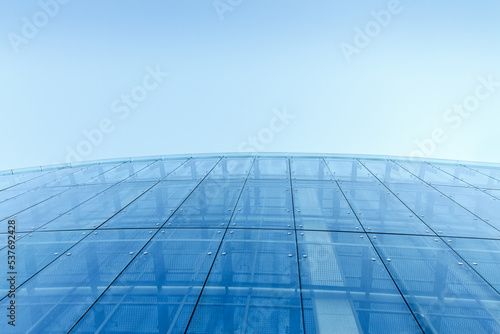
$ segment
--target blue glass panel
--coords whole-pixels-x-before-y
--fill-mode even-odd
[[[144,228],[159,227],[166,221],[197,185],[200,182],[197,180],[189,180],[185,181],[164,181],[160,182],[128,206],[106,222],[106,227],[102,226],[102,228]]]
[[[122,230],[116,231],[111,230],[89,234],[86,238],[69,250],[67,254],[63,255],[16,290],[16,297],[17,317],[16,332],[24,333],[31,332],[36,333],[45,332],[54,333],[67,332],[113,281],[151,237],[148,230]],[[0,324],[0,333],[11,333],[11,327],[3,320]],[[10,300],[6,298],[0,302],[0,307],[5,310]]]
[[[427,234],[434,232],[439,235],[446,236],[462,236],[492,238],[497,236],[498,232],[485,222],[479,219],[467,210],[457,204],[431,187],[419,185],[410,185],[388,184],[388,187],[397,194],[402,201],[428,226],[430,231]]]
[[[378,252],[382,257],[389,271],[400,289],[425,332],[434,333],[500,333],[500,295],[491,287],[440,238],[421,236],[391,235],[370,236]]]
[[[78,206],[105,190],[110,185],[93,185],[91,186],[83,186],[73,187],[43,202],[17,214],[18,222],[18,230],[23,231],[27,231],[36,229],[48,222],[53,220],[66,213],[70,210]]]
[[[303,333],[295,236],[284,230],[279,231],[263,230],[236,230],[226,234],[206,284],[187,331],[189,333]]]
[[[500,240],[471,239],[466,238],[446,238],[445,240],[451,248],[452,248],[475,270],[499,292],[500,292]]]
[[[400,166],[391,161],[380,161],[374,160],[362,159],[361,161],[365,167],[369,170],[381,181],[385,183],[415,183],[420,184],[424,182]]]
[[[397,164],[403,167],[410,172],[417,176],[421,179],[430,184],[439,185],[467,186],[467,184],[451,175],[439,169],[428,163],[415,163],[399,162],[398,160]]]
[[[145,168],[127,180],[127,182],[134,181],[158,181],[163,179],[169,175],[173,171],[180,167],[184,163],[188,160],[186,159],[174,159],[170,160],[159,160]]]
[[[305,231],[298,236],[298,247],[300,262],[300,271],[304,308],[305,325],[307,333],[330,333],[334,327],[336,333],[422,333],[416,321],[366,235],[358,233],[326,232]]]
[[[325,160],[329,168],[333,175],[336,180],[353,181],[374,181],[373,176],[355,159],[337,159],[327,158]]]
[[[294,181],[293,186],[296,228],[299,229],[322,230],[339,231],[363,231],[359,223],[342,193],[335,182],[329,181]]]
[[[8,189],[0,192],[0,204],[6,201],[14,199],[19,197],[20,196],[32,191],[33,190],[21,189]]]
[[[246,157],[242,157],[240,158],[223,158],[217,165],[210,173],[207,177],[209,179],[239,179],[246,178],[250,171],[254,158]]]
[[[45,175],[49,173],[47,172],[31,172],[33,173],[17,174],[9,174],[0,176],[0,191],[17,185],[27,181],[32,180]]]
[[[47,224],[45,227],[48,230],[63,230],[86,229],[93,229],[106,221],[134,200],[154,184],[150,182],[135,182],[131,183],[121,183],[108,189],[81,205],[76,207],[70,211]],[[28,226],[34,222],[25,222]]]
[[[274,181],[248,180],[238,203],[237,209],[231,221],[231,226],[238,228],[275,228],[290,229],[294,226],[292,202],[289,179],[281,181],[273,180]]]
[[[333,176],[322,158],[290,158],[291,168],[291,172],[292,180],[333,180]]]
[[[451,165],[439,164],[433,163],[432,165],[447,173],[452,175],[460,180],[468,183],[480,188],[500,188],[500,181],[489,177],[485,175],[466,167],[459,165]]]
[[[205,229],[192,230],[188,229],[174,230],[170,229],[157,234],[143,251],[119,277],[76,326],[74,332],[79,333],[138,333],[183,333],[187,325],[209,271],[222,238],[222,233],[217,233],[217,230]]]
[[[78,231],[76,232],[62,231],[56,232],[34,232],[27,235],[22,238],[17,238],[15,252],[15,262],[17,275],[16,280],[18,286],[63,254],[77,242],[87,235],[90,231]],[[5,280],[0,280],[0,298],[4,298],[8,292],[10,284]],[[9,249],[5,248],[0,251],[0,263],[6,264]],[[7,240],[7,237],[1,239]]]
[[[55,170],[45,174],[41,176],[28,181],[17,185],[10,189],[23,189],[30,190],[34,189],[38,187],[46,186],[50,186],[54,182],[62,179],[69,178],[72,174],[77,173],[88,168],[86,167],[80,167],[76,168],[67,168]]]
[[[254,163],[252,167],[251,171],[249,175],[249,179],[280,179],[289,180],[289,162],[287,158],[279,157],[281,158],[257,158]]]
[[[3,201],[0,205],[1,218],[7,217],[15,214],[37,205],[71,189],[70,187],[47,188],[43,187],[19,195],[13,198]]]
[[[102,184],[113,184],[124,180],[128,180],[132,181],[134,175],[144,169],[155,162],[150,161],[145,162],[130,162],[124,163],[113,169],[94,177],[84,183],[87,184],[93,184],[97,183]]]
[[[54,187],[69,186],[80,185],[97,178],[101,175],[108,172],[112,173],[111,171],[116,168],[122,164],[98,164],[100,165],[91,166],[77,170],[75,167],[76,172],[70,174],[65,177],[60,177],[47,184],[43,187]]]
[[[491,195],[474,188],[456,187],[436,186],[437,189],[445,194],[455,202],[455,206],[462,206],[478,217],[471,218],[475,221],[483,220],[495,228],[497,232],[500,231],[500,212],[499,208],[500,204],[500,200],[499,200]],[[494,235],[498,234],[493,231]],[[476,236],[471,234],[468,236]],[[494,237],[489,235],[486,237]]]
[[[352,208],[366,231],[371,232],[397,233],[410,234],[425,234],[429,228],[391,192],[385,187],[379,184],[368,183],[338,182]]]
[[[239,196],[242,190],[243,182],[234,180],[218,180],[205,180],[187,199],[174,214],[168,222],[166,226],[177,227],[226,227],[233,212]]]
[[[218,162],[220,159],[215,158],[203,159],[199,158],[195,158],[189,160],[174,171],[168,176],[167,176],[166,180],[199,180],[203,179]]]
[[[492,167],[484,167],[470,166],[466,166],[471,169],[485,175],[489,177],[488,183],[487,183],[486,187],[489,188],[493,187],[498,189],[498,185],[500,180],[500,168],[491,166]]]

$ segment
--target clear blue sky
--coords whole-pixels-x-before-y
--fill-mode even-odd
[[[496,0],[389,1],[319,0],[165,0],[149,1],[127,0],[78,0],[4,1],[0,11],[0,96],[1,123],[0,170],[78,160],[185,153],[256,151],[314,152],[393,155],[421,155],[438,158],[500,162],[500,23],[500,2]]]

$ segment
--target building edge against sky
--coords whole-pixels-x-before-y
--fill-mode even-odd
[[[470,166],[487,166],[500,168],[500,163],[495,162],[477,161],[449,159],[413,157],[407,156],[378,155],[374,154],[354,154],[332,153],[284,152],[220,152],[218,153],[199,153],[177,154],[129,157],[105,159],[88,160],[76,162],[62,163],[11,169],[0,170],[0,175],[17,174],[29,172],[33,172],[76,167],[107,163],[147,161],[195,157],[267,157],[301,157],[305,158],[309,157],[313,158],[317,157],[349,159],[356,158],[375,160],[391,160],[413,162],[432,162],[452,165],[457,164],[464,164]]]
[[[15,319],[17,327],[9,326],[6,316],[0,326],[2,332],[70,332],[80,333],[109,332],[276,333],[355,332],[378,333],[500,333],[500,165],[436,160],[419,161],[395,157],[268,153],[255,155],[241,154],[209,154],[119,159],[0,172],[0,264],[13,280],[0,282],[0,309]],[[15,251],[16,268],[7,271],[9,251]],[[17,233],[9,233],[13,224]]]

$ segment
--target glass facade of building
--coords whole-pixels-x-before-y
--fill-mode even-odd
[[[395,333],[500,333],[500,165],[332,155],[253,155],[231,154],[159,157],[101,162],[2,172],[0,176],[0,264],[2,275],[0,282],[1,333]]]

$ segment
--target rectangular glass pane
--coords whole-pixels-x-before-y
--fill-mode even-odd
[[[474,215],[473,221],[481,221],[481,220],[494,227],[496,231],[500,231],[500,213],[499,206],[500,200],[493,195],[495,194],[489,194],[479,190],[472,188],[456,187],[436,186],[436,188],[454,201],[455,206],[463,207],[469,211]],[[496,236],[489,235],[486,237],[494,237]]]
[[[249,179],[272,179],[289,180],[289,162],[287,158],[284,158],[257,158],[252,166],[251,171],[249,175]]]
[[[232,180],[210,180],[206,179],[187,199],[174,214],[168,222],[166,226],[177,227],[199,227],[203,228],[210,227],[214,228],[221,227],[226,227],[233,212],[244,183],[240,181]]]
[[[485,175],[468,168],[461,165],[449,165],[433,163],[432,165],[447,173],[452,175],[462,181],[466,182],[475,186],[479,188],[495,188],[500,189],[500,181],[489,177]]]
[[[400,166],[391,161],[380,161],[374,160],[362,159],[361,161],[365,167],[370,171],[381,181],[385,183],[415,183],[420,184],[423,182],[421,180]]]
[[[346,333],[421,333],[419,326],[370,242],[364,233],[320,232],[306,231],[298,237],[298,244],[306,333],[327,333],[331,332]]]
[[[246,179],[255,158],[245,157],[239,158],[223,158],[217,165],[210,173],[207,178],[210,179]]]
[[[500,176],[500,170],[499,168],[487,167],[468,166],[466,166],[469,168],[477,172],[485,175],[488,176],[491,181],[489,179],[486,188],[499,188]]]
[[[263,181],[259,180],[248,180],[242,193],[237,208],[231,221],[231,226],[238,228],[273,228],[290,229],[294,227],[293,216],[292,201],[290,187],[290,182],[287,180],[280,181],[272,180]]]
[[[120,166],[122,164],[97,164],[99,165],[90,166],[86,167],[68,175],[66,177],[58,178],[51,182],[45,185],[45,187],[51,187],[72,186],[84,184],[89,181],[97,178],[101,175],[105,173],[110,172],[114,169]]]
[[[126,180],[132,181],[134,175],[153,163],[155,163],[150,161],[148,162],[130,162],[124,163],[120,165],[116,168],[112,169],[89,180],[84,183],[86,184],[114,184],[121,181]]]
[[[89,231],[59,231],[55,232],[35,232],[28,234],[21,238],[17,238],[15,251],[16,279],[17,286],[19,286],[32,276],[49,264],[57,259],[61,255],[66,253],[69,248],[70,248],[87,235]],[[4,298],[9,290],[10,284],[7,280],[0,280],[0,298]],[[9,248],[5,248],[0,251],[0,263],[6,264],[9,252]]]
[[[87,229],[94,229],[109,219],[138,197],[154,184],[147,182],[135,182],[133,183],[121,183],[108,189],[81,205],[76,207],[65,214],[52,221],[45,226],[47,230],[64,230]],[[25,223],[29,228],[29,224],[35,224],[37,221],[29,221]]]
[[[158,181],[163,179],[169,175],[172,172],[181,166],[188,160],[186,159],[173,159],[171,160],[159,160],[145,168],[126,181],[128,182],[133,181]]]
[[[60,333],[68,331],[122,271],[151,237],[147,230],[110,230],[90,234],[67,252],[17,289],[16,298],[17,317],[15,331],[23,333],[38,333],[43,332]],[[11,332],[8,324],[3,320],[0,324],[0,332],[5,333]],[[0,307],[5,310],[10,300],[6,298],[0,302]]]
[[[164,230],[156,235],[143,251],[127,268],[76,326],[75,332],[95,333],[100,331],[107,333],[184,333],[201,291],[221,241],[222,235],[215,230],[207,229],[182,229],[178,230]]]
[[[322,158],[290,158],[292,180],[312,180],[316,181],[323,180],[333,180],[333,176]]]
[[[167,176],[166,180],[199,180],[203,179],[218,162],[221,159],[213,158],[206,159],[198,158],[189,159],[189,160],[174,171],[168,176]]]
[[[102,228],[156,228],[162,225],[166,221],[197,185],[200,182],[197,180],[189,180],[185,181],[164,181],[160,182],[106,222],[107,226]]]
[[[189,333],[303,333],[300,294],[296,253],[295,236],[284,230],[279,231],[263,230],[236,230],[226,234],[187,331]]]
[[[54,182],[59,181],[57,180],[69,178],[72,174],[77,173],[86,169],[86,167],[80,167],[78,168],[67,168],[55,170],[45,174],[41,176],[28,181],[17,185],[11,188],[16,190],[21,189],[32,190],[38,187],[49,186]]]
[[[437,234],[443,236],[454,236],[494,238],[499,233],[495,229],[471,213],[442,194],[432,187],[419,185],[408,185],[388,184],[389,187],[428,227],[426,234]]]
[[[23,211],[40,204],[50,199],[71,189],[72,188],[67,187],[49,188],[42,187],[19,195],[15,197],[11,198],[0,203],[0,211],[2,216],[0,218],[8,217],[15,214]]]
[[[296,228],[300,229],[334,231],[362,231],[361,226],[352,211],[348,203],[337,185],[334,181],[293,181],[293,188]]]
[[[380,184],[368,183],[338,182],[346,197],[366,231],[371,232],[395,233],[410,234],[425,234],[429,228],[389,190]]]
[[[467,184],[447,173],[428,163],[410,163],[397,161],[398,166],[399,165],[421,179],[430,184],[437,185],[467,186]]]
[[[446,238],[448,245],[452,248],[477,272],[484,278],[500,293],[500,241],[498,240],[472,239],[468,238]]]
[[[333,175],[336,180],[351,181],[372,181],[373,176],[355,159],[337,159],[327,158],[325,160],[329,168]]]
[[[36,172],[20,174],[11,174],[1,175],[0,178],[0,190],[8,189],[9,188],[28,181],[31,180],[35,179],[49,173],[44,171],[45,172]]]
[[[370,236],[374,245],[425,332],[434,333],[493,333],[500,332],[500,295],[488,284],[440,238],[422,236],[390,235],[384,235]]]

